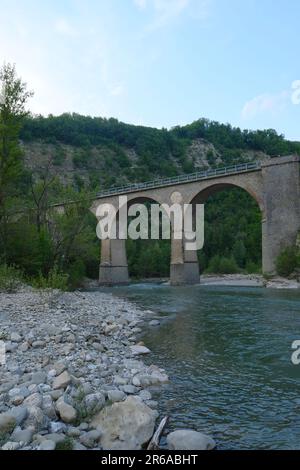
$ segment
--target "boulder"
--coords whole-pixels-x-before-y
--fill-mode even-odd
[[[140,355],[149,354],[151,352],[147,347],[140,345],[132,345],[134,346],[130,346],[131,352],[135,355]]]
[[[65,371],[62,373],[54,379],[53,384],[53,388],[54,390],[63,388],[64,389],[69,385],[71,381],[71,377],[69,373],[66,371]]]
[[[39,450],[46,451],[50,451],[55,450],[56,445],[54,441],[49,440],[45,440],[40,444],[39,449]]]
[[[190,430],[178,430],[170,433],[167,437],[168,450],[211,450],[215,448],[216,444],[214,440],[210,437],[202,433],[196,431]]]
[[[100,411],[103,407],[105,403],[105,397],[99,392],[95,393],[86,395],[85,399],[84,400],[87,412],[90,414],[95,414]]]
[[[74,407],[64,402],[63,398],[60,398],[57,403],[56,406],[58,412],[62,420],[66,423],[71,423],[75,421],[77,416],[77,413]]]
[[[153,411],[138,398],[134,396],[129,396],[124,402],[115,403],[109,407],[105,407],[91,422],[92,427],[102,430],[101,444],[102,448],[108,450],[136,450],[141,449],[142,445],[149,441],[153,434],[157,412]]]

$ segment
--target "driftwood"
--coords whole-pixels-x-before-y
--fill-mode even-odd
[[[163,418],[154,434],[153,435],[151,439],[147,448],[147,450],[157,450],[159,449],[159,445],[160,437],[165,427],[169,417],[167,416]]]

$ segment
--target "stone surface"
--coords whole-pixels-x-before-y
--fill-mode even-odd
[[[191,430],[178,430],[168,434],[167,438],[168,450],[211,450],[215,448],[216,444],[214,440],[210,437],[202,433]]]
[[[157,416],[157,413],[144,404],[141,400],[134,396],[130,396],[123,402],[115,403],[110,407],[106,407],[92,420],[92,426],[101,430],[102,432],[101,444],[104,449],[111,450],[137,450],[152,437]]]
[[[138,355],[149,354],[151,352],[147,347],[138,345],[132,345],[134,346],[130,346],[130,348],[132,352],[134,355]]]
[[[76,409],[72,406],[64,402],[63,399],[59,399],[59,400],[56,407],[62,421],[66,423],[71,423],[75,421],[77,416],[77,414]]]
[[[71,380],[71,378],[68,372],[66,371],[65,371],[62,373],[57,377],[56,376],[53,382],[53,388],[54,390],[62,388],[64,389],[65,388],[70,384]]]
[[[40,444],[39,449],[39,450],[46,451],[50,451],[55,450],[56,445],[54,441],[49,440],[45,440]]]

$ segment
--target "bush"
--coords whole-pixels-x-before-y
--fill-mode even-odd
[[[291,246],[293,247],[288,247],[283,250],[282,251],[277,258],[276,265],[276,269],[277,273],[281,276],[286,277],[290,276],[295,270],[299,265],[300,268],[300,257],[297,253],[297,251],[296,247]]]
[[[250,274],[257,274],[261,273],[261,267],[257,264],[251,261],[247,262],[247,263],[245,268],[247,273]]]
[[[56,446],[55,450],[62,450],[64,451],[69,450],[73,450],[74,446],[74,442],[72,438],[68,437],[67,437],[62,441],[57,443]]]
[[[32,279],[32,283],[33,287],[44,289],[51,288],[53,289],[68,290],[68,284],[69,278],[68,274],[66,274],[58,270],[56,266],[49,271],[48,276],[44,276],[40,271],[38,277]]]
[[[239,268],[234,258],[232,257],[228,258],[224,257],[220,257],[219,255],[215,255],[210,261],[208,267],[206,271],[207,273],[220,274],[232,274],[237,273],[239,272]]]
[[[5,264],[1,265],[0,266],[0,292],[15,292],[18,288],[20,285],[22,281],[22,275],[20,271],[19,270],[12,266],[8,266]]]

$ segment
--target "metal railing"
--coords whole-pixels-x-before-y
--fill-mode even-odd
[[[113,187],[97,194],[97,198],[101,198],[106,196],[119,194],[122,193],[134,192],[146,189],[158,188],[161,187],[201,180],[223,176],[237,174],[245,172],[258,170],[262,167],[260,162],[252,162],[250,163],[244,163],[222,168],[213,169],[180,176],[159,179],[142,183],[135,183],[118,187]]]

